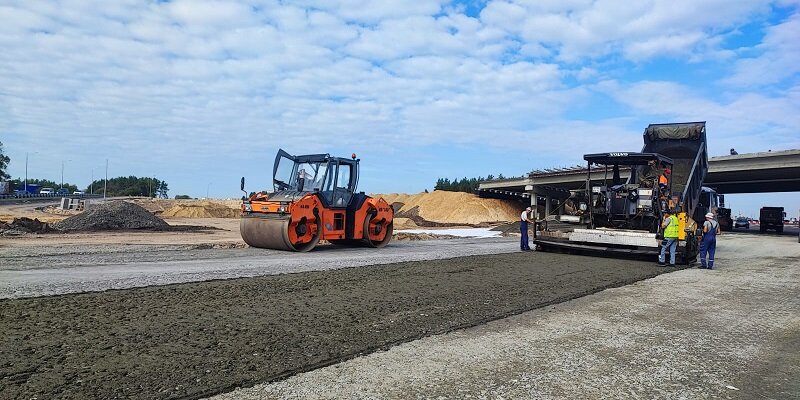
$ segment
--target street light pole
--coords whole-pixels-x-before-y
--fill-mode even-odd
[[[64,166],[65,162],[70,162],[73,160],[62,160],[61,177],[61,184],[60,189],[63,189],[64,183]]]
[[[28,152],[26,152],[25,165],[25,179],[24,190],[27,195],[28,192],[28,187],[27,189],[28,179]]]
[[[104,193],[103,198],[106,199],[107,194],[107,190],[108,172],[108,159],[106,159],[105,175],[104,186]]]
[[[91,174],[92,178],[91,179],[90,190],[90,194],[94,195],[93,194],[93,186],[94,180],[93,167],[91,170]]]

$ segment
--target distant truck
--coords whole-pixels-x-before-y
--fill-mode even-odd
[[[768,230],[774,230],[779,233],[782,233],[784,229],[784,219],[786,214],[783,207],[762,207],[760,210],[760,232],[765,232]]]
[[[11,190],[11,186],[10,182],[4,181],[0,181],[0,195],[2,195],[9,194]]]

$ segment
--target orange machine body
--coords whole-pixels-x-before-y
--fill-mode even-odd
[[[355,191],[358,179],[358,160],[338,158],[325,155],[292,156],[280,149],[273,172],[274,192],[261,192],[252,194],[242,202],[240,231],[245,242],[254,247],[270,248],[297,251],[308,251],[314,248],[320,239],[336,244],[359,244],[371,247],[383,247],[390,241],[393,229],[394,209],[382,198],[374,198]]]

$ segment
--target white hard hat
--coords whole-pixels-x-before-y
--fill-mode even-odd
[[[714,218],[714,214],[710,212],[705,215],[705,218],[708,218],[713,219]]]

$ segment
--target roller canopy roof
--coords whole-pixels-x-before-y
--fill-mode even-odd
[[[652,161],[660,161],[665,164],[669,165],[673,165],[673,160],[670,158],[657,153],[641,153],[619,152],[613,152],[609,153],[586,154],[583,159],[591,163],[603,165],[645,165]]]

